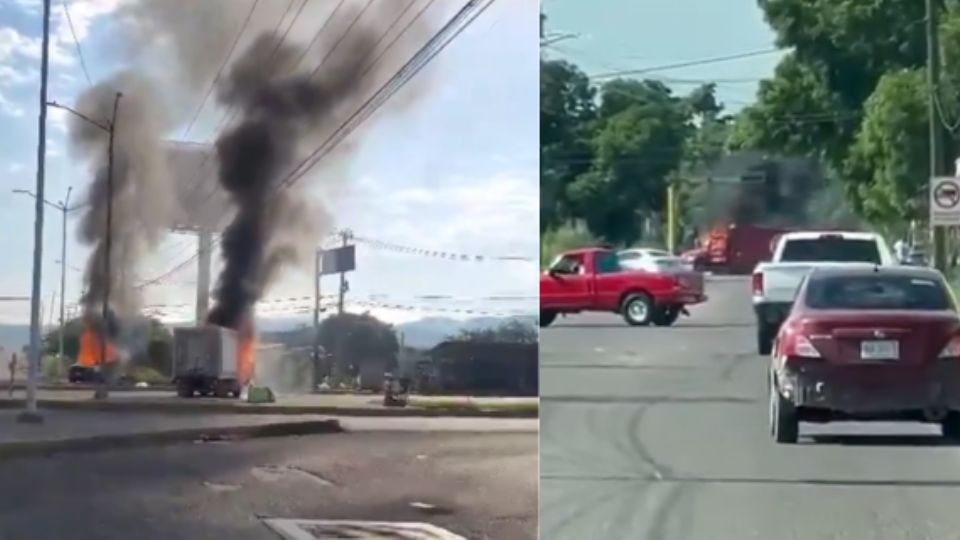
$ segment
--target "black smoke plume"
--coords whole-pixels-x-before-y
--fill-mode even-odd
[[[236,205],[235,217],[223,233],[221,245],[223,265],[214,295],[215,303],[207,321],[236,329],[250,314],[252,307],[282,268],[302,261],[316,247],[324,228],[328,231],[332,220],[323,208],[310,205],[300,187],[310,179],[304,178],[296,189],[282,186],[299,163],[340,127],[410,56],[404,53],[377,62],[400,6],[378,8],[357,19],[359,12],[347,13],[337,19],[343,27],[330,30],[330,35],[343,35],[342,39],[307,52],[297,43],[279,43],[272,33],[262,34],[246,48],[217,86],[219,104],[237,113],[237,121],[216,140],[220,184]],[[316,167],[320,171],[349,155],[353,147],[346,142]],[[405,35],[404,42],[422,44],[422,29],[414,28]],[[392,103],[393,109],[411,102],[409,94],[404,100]]]

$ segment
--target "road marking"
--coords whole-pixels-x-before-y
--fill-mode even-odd
[[[467,540],[447,530],[428,523],[346,520],[329,520],[283,519],[268,518],[263,520],[267,527],[286,540],[328,540],[352,538],[370,540]]]

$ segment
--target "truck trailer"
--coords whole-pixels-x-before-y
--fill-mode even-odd
[[[190,328],[175,328],[174,333],[174,382],[179,397],[192,397],[198,393],[202,396],[231,397],[236,398],[240,396],[242,388],[248,384],[251,374],[239,342],[238,333],[232,329],[210,325]]]

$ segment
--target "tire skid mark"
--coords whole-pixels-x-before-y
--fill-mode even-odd
[[[540,518],[541,525],[545,524],[544,515],[549,515],[550,511],[564,502],[574,502],[577,509],[559,521],[548,530],[541,529],[540,538],[560,539],[565,537],[560,535],[570,528],[566,527],[572,523],[582,522],[585,516],[602,508],[606,502],[620,496],[622,491],[633,489],[638,486],[619,484],[613,488],[585,500],[579,497],[579,493],[575,493],[561,502],[541,509]],[[640,484],[640,491],[644,492],[649,485]],[[583,538],[581,535],[567,537],[578,539]]]

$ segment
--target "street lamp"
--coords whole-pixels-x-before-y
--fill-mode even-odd
[[[56,203],[43,199],[42,202],[58,210],[62,213],[62,234],[61,261],[66,261],[67,237],[67,213],[74,209],[69,207],[69,203],[72,190],[72,186],[68,187],[64,201]],[[62,360],[64,353],[64,336],[65,314],[65,274],[66,264],[61,264],[60,295],[61,299],[60,306],[58,357]],[[28,190],[18,189],[14,189],[12,193],[27,195],[37,200],[36,194]]]
[[[106,123],[99,122],[67,106],[54,102],[45,102],[47,106],[62,109],[74,115],[92,125],[108,133],[109,137],[108,148],[107,193],[106,231],[104,249],[104,289],[103,293],[100,335],[100,375],[97,379],[94,399],[104,399],[108,397],[108,391],[105,383],[104,370],[106,366],[107,343],[108,339],[110,281],[111,267],[111,247],[112,243],[113,183],[114,145],[118,107],[122,93],[116,91],[111,119]]]

